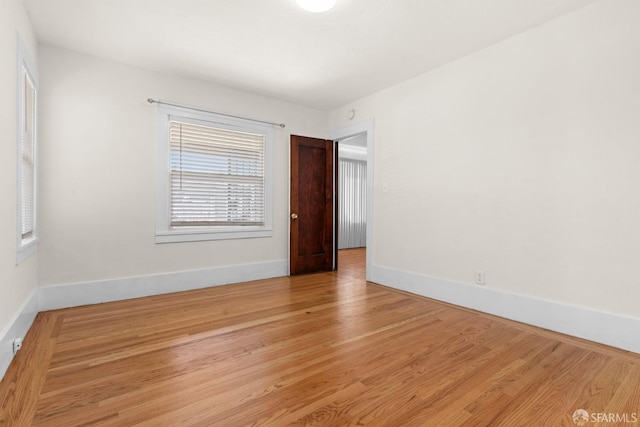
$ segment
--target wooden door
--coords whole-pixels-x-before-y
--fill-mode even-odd
[[[291,139],[290,232],[290,275],[333,270],[335,265],[334,236],[334,158],[333,141],[292,135]]]

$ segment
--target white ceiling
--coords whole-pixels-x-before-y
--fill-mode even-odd
[[[294,0],[23,0],[40,42],[140,67],[204,80],[325,110],[332,109],[415,76],[588,4],[597,0],[339,0],[336,8],[324,14],[311,14],[298,9]]]

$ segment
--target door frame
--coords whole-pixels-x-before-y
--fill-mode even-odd
[[[366,281],[373,281],[373,265],[374,243],[373,229],[374,205],[374,119],[369,119],[364,121],[333,130],[329,134],[328,139],[334,140],[334,151],[336,148],[336,141],[361,134],[366,134],[367,148],[367,163],[366,212],[367,216],[366,233]],[[337,248],[338,244],[336,235],[334,242],[334,253],[337,258]],[[336,201],[336,192],[334,189],[334,204]]]

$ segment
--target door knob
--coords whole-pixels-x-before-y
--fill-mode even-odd
[[[291,219],[294,220],[295,220],[299,217],[298,216],[296,213],[292,213],[291,215]]]

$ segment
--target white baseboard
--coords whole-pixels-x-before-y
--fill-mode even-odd
[[[108,302],[223,285],[284,276],[288,276],[288,260],[219,267],[197,270],[152,275],[72,284],[45,286],[36,289],[22,306],[14,318],[0,335],[0,379],[1,381],[13,358],[13,339],[20,337],[25,337],[38,312],[85,305]]]
[[[419,295],[535,326],[630,351],[640,354],[640,318],[631,317],[608,312],[603,312],[587,308],[498,290],[483,286],[465,284],[419,274],[378,266],[372,266],[372,281],[387,286]]]
[[[412,293],[562,333],[634,352],[640,354],[640,341],[637,336],[640,329],[640,319],[502,291],[485,287],[470,285],[374,265],[371,268],[371,281]],[[12,343],[15,338],[25,336],[38,312],[70,307],[114,301],[276,277],[288,276],[288,261],[269,262],[221,267],[198,270],[62,285],[40,287],[31,294],[9,325],[0,335],[0,381],[13,358]]]
[[[107,280],[70,284],[45,286],[39,287],[39,310],[43,311],[101,303],[190,290],[255,280],[284,276],[288,275],[288,261],[274,261],[268,262],[218,267],[204,269]]]
[[[17,338],[23,338],[26,334],[31,326],[38,312],[38,291],[36,288],[23,304],[7,327],[0,333],[0,380],[3,378],[14,356],[13,351],[13,341]]]

